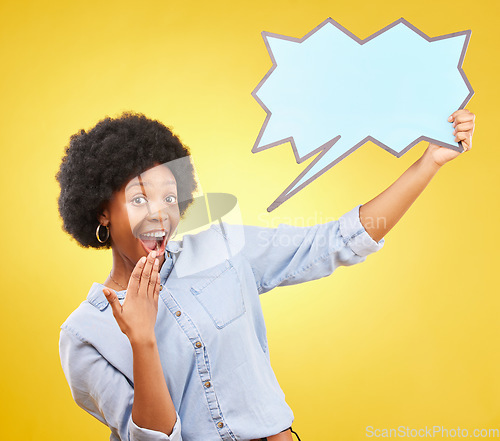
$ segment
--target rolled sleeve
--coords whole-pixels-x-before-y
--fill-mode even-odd
[[[359,213],[361,205],[360,204],[339,218],[340,228],[340,232],[346,244],[351,248],[353,252],[359,256],[364,257],[381,249],[386,241],[382,238],[378,243],[369,235],[361,223]]]
[[[148,429],[142,428],[136,425],[132,419],[130,419],[129,430],[130,440],[143,441],[182,441],[181,434],[181,424],[180,419],[177,413],[177,418],[171,434],[167,436],[167,435],[161,432],[156,431]]]

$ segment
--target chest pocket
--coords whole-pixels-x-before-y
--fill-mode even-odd
[[[207,272],[207,276],[190,288],[194,296],[203,307],[211,318],[217,328],[221,329],[244,314],[246,310],[244,302],[242,286],[237,272],[229,260],[225,260],[224,262]]]

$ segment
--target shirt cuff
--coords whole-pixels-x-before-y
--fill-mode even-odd
[[[362,204],[360,204],[339,218],[340,230],[342,236],[345,244],[351,248],[354,253],[362,257],[364,257],[382,248],[385,242],[383,237],[378,243],[369,235],[361,223],[359,215],[359,210]]]
[[[181,434],[181,424],[179,415],[176,412],[176,421],[171,434],[167,436],[165,433],[149,429],[138,427],[130,417],[129,429],[130,441],[182,441]]]

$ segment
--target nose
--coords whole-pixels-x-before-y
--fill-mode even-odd
[[[168,214],[167,207],[166,207],[162,204],[157,204],[149,202],[148,203],[148,217],[152,220],[156,220],[161,222],[164,220],[168,219]]]
[[[157,200],[152,199],[148,201],[147,206],[148,211],[147,220],[151,222],[157,222],[167,227],[171,219],[175,218],[175,207],[171,205],[166,203],[162,200]]]

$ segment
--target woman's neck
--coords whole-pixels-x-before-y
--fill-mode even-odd
[[[128,283],[133,270],[136,264],[125,256],[118,252],[116,249],[112,248],[113,261],[113,265],[109,275],[104,284],[104,285],[117,291],[127,289]],[[165,255],[163,254],[158,257],[159,261],[159,267],[161,268],[165,260]]]

